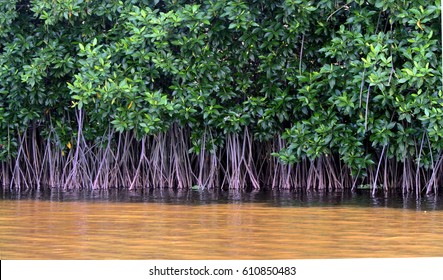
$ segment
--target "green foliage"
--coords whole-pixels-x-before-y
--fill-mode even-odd
[[[440,153],[443,141],[441,137],[441,77],[441,45],[438,40],[441,32],[440,21],[439,1],[432,3],[421,1],[406,3],[402,1],[351,1],[335,7],[324,22],[317,22],[318,26],[329,26],[329,41],[321,45],[319,64],[311,73],[308,85],[299,89],[298,99],[306,106],[316,101],[309,116],[284,133],[290,146],[279,154],[285,162],[293,162],[304,157],[315,158],[322,154],[338,153],[343,161],[352,168],[353,174],[364,174],[364,170],[378,157],[385,146],[389,146],[387,156],[402,161],[406,158],[416,158],[418,154],[417,148],[424,133],[429,139],[429,148],[421,156],[421,164],[431,161],[431,156]],[[318,132],[328,128],[323,136]],[[318,28],[314,34],[320,33]],[[305,113],[310,110],[303,108]],[[315,94],[309,95],[312,90]]]
[[[247,127],[258,141],[268,141],[280,134],[286,139],[286,147],[274,154],[288,164],[307,158],[314,160],[322,155],[336,155],[351,168],[354,175],[364,175],[386,146],[388,157],[401,161],[408,157],[417,158],[417,144],[425,134],[430,143],[421,156],[421,163],[428,168],[431,156],[443,151],[443,105],[441,84],[440,1],[380,1],[304,1],[300,0],[252,1],[233,0],[171,1],[147,0],[115,1],[63,0],[45,1],[0,1],[0,146],[0,161],[13,156],[17,150],[17,135],[33,126],[39,126],[42,136],[56,135],[57,145],[63,148],[76,136],[75,110],[83,110],[86,115],[83,131],[87,141],[94,141],[111,128],[119,132],[132,131],[138,139],[165,131],[174,124],[190,129],[194,152],[199,152],[203,143],[212,151],[222,146],[226,134],[239,134]],[[211,138],[202,139],[201,135],[209,132]]]

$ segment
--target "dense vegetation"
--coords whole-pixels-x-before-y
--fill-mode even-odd
[[[74,0],[4,1],[0,0],[0,182],[2,186],[23,187],[47,186],[71,188],[146,187],[263,187],[337,189],[370,185],[374,192],[378,188],[433,193],[443,184],[443,112],[440,1],[366,0],[345,1],[265,0],[203,0],[199,1],[117,0],[102,1]]]

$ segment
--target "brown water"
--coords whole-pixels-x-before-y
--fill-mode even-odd
[[[367,207],[351,205],[336,205],[301,207],[276,207],[266,203],[250,202],[184,204],[156,203],[137,203],[96,201],[12,200],[0,200],[0,249],[1,259],[286,259],[315,258],[404,257],[443,256],[443,211],[381,207]]]

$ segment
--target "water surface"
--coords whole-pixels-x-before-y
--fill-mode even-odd
[[[60,191],[40,192],[3,193],[0,202],[0,249],[1,259],[272,259],[394,257],[443,257],[443,210],[438,198],[426,197],[418,200],[414,197],[383,196],[372,198],[366,193],[327,193],[231,192],[218,193],[201,191],[178,192],[174,191],[134,192],[124,191],[90,192],[66,192]]]

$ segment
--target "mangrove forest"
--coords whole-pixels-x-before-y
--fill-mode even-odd
[[[434,194],[443,184],[443,119],[441,1],[367,0],[270,0],[102,0],[0,0],[0,185],[4,188],[31,188],[46,187],[70,189],[145,188],[268,188],[326,190],[367,188],[373,191],[401,190],[418,194]]]

